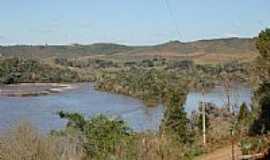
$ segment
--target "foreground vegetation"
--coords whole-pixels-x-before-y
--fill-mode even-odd
[[[251,115],[248,117],[252,120],[247,123],[249,128],[246,137],[242,141],[242,147],[243,151],[248,153],[269,152],[270,140],[269,136],[270,130],[270,110],[269,106],[270,102],[270,86],[269,88],[270,80],[269,74],[270,72],[270,64],[269,66],[270,58],[270,29],[265,29],[267,30],[261,32],[258,37],[256,44],[260,54],[257,58],[253,70],[253,74],[252,78],[254,86],[254,93],[252,109]]]
[[[160,126],[160,131],[153,133],[137,133],[132,131],[123,120],[120,119],[107,117],[103,115],[97,115],[89,119],[78,113],[67,113],[62,111],[58,113],[60,117],[68,120],[66,127],[61,130],[52,131],[47,135],[42,135],[28,123],[22,123],[0,136],[0,157],[5,160],[19,160],[23,159],[30,160],[66,160],[70,159],[79,160],[101,160],[105,159],[112,160],[127,160],[131,159],[146,160],[179,160],[192,159],[204,153],[209,152],[219,147],[226,145],[230,142],[230,121],[233,115],[223,108],[219,109],[211,104],[207,105],[207,116],[209,120],[207,124],[207,128],[208,146],[203,146],[201,139],[201,117],[199,112],[194,113],[191,119],[187,117],[182,106],[185,100],[185,92],[182,92],[179,97],[179,91],[175,91],[170,90],[171,94],[167,96],[168,99],[164,117]]]

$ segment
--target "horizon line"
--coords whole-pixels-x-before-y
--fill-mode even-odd
[[[202,41],[220,40],[233,39],[252,39],[256,38],[256,36],[252,37],[248,36],[232,36],[230,37],[222,37],[208,38],[198,39],[187,41],[173,40],[168,40],[163,42],[150,44],[145,44],[139,45],[122,42],[109,42],[103,41],[105,42],[100,41],[87,43],[80,42],[64,43],[51,43],[47,42],[41,43],[22,43],[4,44],[0,44],[0,47],[4,47],[21,46],[71,46],[75,45],[84,46],[88,46],[98,44],[110,44],[126,46],[130,46],[134,47],[139,46],[155,46],[164,44],[172,42],[186,43],[190,43]]]

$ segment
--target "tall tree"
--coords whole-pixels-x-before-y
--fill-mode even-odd
[[[256,112],[257,114],[257,118],[252,125],[250,129],[250,133],[253,134],[262,134],[270,131],[270,77],[270,29],[266,29],[260,33],[257,39],[256,45],[258,50],[260,54],[256,60],[254,69],[255,85],[256,85],[254,95],[254,100],[253,104]]]
[[[161,133],[172,137],[179,141],[184,143],[189,142],[190,138],[188,122],[189,122],[188,118],[183,106],[185,102],[187,93],[184,89],[181,89],[177,87],[167,87],[165,95],[165,103],[166,107],[163,120],[162,119],[161,129]]]

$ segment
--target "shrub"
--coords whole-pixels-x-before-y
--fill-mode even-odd
[[[125,148],[129,148],[127,147],[131,146],[126,144],[132,143],[132,131],[127,126],[123,120],[115,119],[111,119],[103,115],[98,115],[88,120],[84,118],[81,114],[73,113],[69,113],[59,112],[59,116],[68,120],[67,128],[77,129],[83,137],[80,142],[83,147],[87,157],[90,157],[94,159],[104,159],[115,156],[116,153],[119,152],[119,147],[121,151]]]
[[[266,137],[259,137],[255,136],[257,137],[247,137],[241,140],[240,145],[242,153],[246,155],[249,154],[254,154],[262,152],[266,152],[270,144],[269,139],[268,141]]]
[[[87,122],[84,128],[84,134],[86,138],[86,142],[84,143],[84,147],[88,155],[92,157],[107,158],[107,156],[116,152],[116,148],[120,145],[122,141],[130,135],[130,130],[122,120],[112,119],[110,119],[102,115],[98,115]]]

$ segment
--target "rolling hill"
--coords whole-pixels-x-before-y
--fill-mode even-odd
[[[190,58],[196,60],[194,61],[210,62],[214,61],[219,62],[219,61],[235,59],[240,60],[250,60],[255,57],[257,52],[255,44],[255,39],[247,38],[227,38],[225,39],[219,39],[203,40],[188,42],[171,41],[167,43],[157,45],[149,46],[130,46],[108,43],[99,43],[88,45],[82,45],[78,44],[70,45],[54,45],[32,46],[28,45],[4,46],[0,46],[0,55],[6,57],[12,56],[31,57],[39,57],[43,58],[54,57],[73,57],[96,56],[102,56],[119,59],[142,59],[156,57],[173,58],[171,59],[180,58]]]

